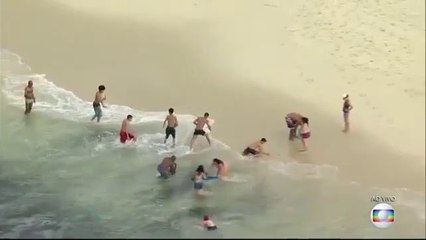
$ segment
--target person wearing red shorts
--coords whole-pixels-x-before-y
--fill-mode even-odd
[[[131,120],[132,122],[133,116],[131,115],[127,115],[126,119],[123,120],[120,132],[120,140],[123,144],[124,143],[128,140],[131,140],[136,141],[136,138],[134,134],[130,132],[129,127]]]

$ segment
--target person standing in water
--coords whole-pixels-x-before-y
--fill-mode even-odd
[[[211,141],[208,134],[204,131],[204,127],[206,124],[208,128],[211,132],[211,125],[210,127],[208,116],[209,118],[209,113],[205,112],[204,117],[199,117],[193,122],[196,126],[193,134],[193,138],[191,139],[190,148],[192,150],[194,142],[196,139],[198,135],[205,136],[209,144],[210,145],[211,145]]]
[[[30,113],[32,109],[33,104],[37,103],[36,102],[35,96],[34,93],[33,82],[30,80],[24,90],[25,106],[25,110],[24,114],[26,115]]]
[[[302,123],[301,118],[303,117],[301,114],[294,112],[290,113],[288,113],[285,118],[287,126],[290,129],[289,134],[289,140],[294,140],[297,134],[297,129]]]
[[[157,171],[160,173],[160,177],[166,179],[175,174],[176,172],[177,166],[176,161],[176,157],[177,156],[173,155],[170,157],[165,157],[162,161],[157,167]]]
[[[216,168],[217,168],[216,178],[223,178],[227,174],[228,168],[227,164],[225,164],[225,162],[217,158],[214,158],[212,161],[212,166]]]
[[[343,97],[343,106],[342,108],[343,112],[344,124],[344,128],[342,131],[346,133],[347,132],[350,130],[349,114],[353,107],[350,101],[349,96],[348,94],[344,94]]]
[[[174,110],[173,108],[169,108],[168,113],[169,111],[169,114],[165,119],[163,123],[163,129],[166,125],[167,122],[167,126],[165,131],[166,135],[164,140],[164,144],[166,144],[166,142],[170,135],[173,139],[173,143],[172,147],[175,147],[176,129],[175,129],[178,125],[178,121],[176,116],[174,114]]]
[[[265,152],[264,152],[263,148],[264,144],[268,141],[264,138],[263,138],[260,140],[255,142],[247,147],[242,153],[243,156],[251,155],[250,154],[255,156],[259,156],[260,154],[269,155],[269,153]]]
[[[98,123],[99,123],[102,116],[102,111],[101,104],[104,109],[106,107],[103,102],[104,101],[106,100],[105,87],[104,85],[100,85],[99,87],[98,85],[98,90],[95,95],[95,98],[93,102],[93,108],[95,113],[91,120],[92,121],[96,118]]]
[[[305,117],[302,117],[302,124],[300,132],[302,145],[303,145],[303,149],[299,151],[307,151],[307,139],[309,139],[311,134],[311,131],[309,125],[309,119]]]
[[[130,130],[130,123],[133,119],[133,116],[131,115],[127,115],[126,119],[123,120],[120,132],[120,139],[121,143],[125,143],[127,140],[131,140],[136,141],[136,138],[134,134]]]
[[[194,183],[193,187],[197,194],[203,195],[204,194],[209,194],[209,192],[204,191],[203,188],[204,184],[204,180],[207,180],[207,174],[204,170],[204,169],[203,165],[199,165],[196,170],[192,178],[191,179]]]

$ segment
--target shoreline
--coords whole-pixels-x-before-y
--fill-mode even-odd
[[[74,92],[87,101],[91,100],[98,84],[106,85],[109,102],[147,111],[157,111],[174,107],[177,113],[190,113],[196,116],[208,111],[215,120],[213,137],[220,139],[238,152],[257,138],[265,137],[269,139],[268,151],[275,153],[278,159],[293,158],[301,162],[317,164],[329,164],[339,167],[339,178],[370,184],[375,183],[385,187],[407,187],[424,192],[424,171],[418,167],[424,165],[424,156],[412,156],[389,147],[363,129],[354,128],[353,132],[343,135],[340,131],[344,124],[333,117],[334,113],[326,112],[286,94],[257,85],[245,77],[202,64],[202,57],[191,49],[190,43],[178,39],[173,47],[161,41],[180,35],[142,25],[123,25],[121,21],[114,23],[84,14],[79,14],[77,19],[75,11],[68,11],[56,6],[51,6],[46,2],[17,2],[16,6],[23,5],[44,13],[44,17],[33,21],[37,26],[45,26],[45,31],[56,29],[58,35],[48,45],[44,42],[50,38],[36,35],[38,31],[25,26],[25,20],[19,24],[20,31],[11,29],[12,23],[5,22],[5,38],[2,45],[18,54],[38,73],[46,73],[49,80],[66,89]],[[311,118],[313,134],[310,144],[311,148],[310,152],[303,154],[295,152],[295,146],[287,141],[287,130],[284,123],[285,113],[297,110]],[[66,49],[73,44],[72,36],[84,36],[84,32],[73,27],[86,22],[86,27],[91,30],[90,35],[95,36],[98,41],[105,39],[106,43],[98,42],[85,43],[74,49]],[[392,169],[399,169],[398,177],[393,172],[385,173],[380,170],[387,164]],[[32,35],[35,47],[24,45]],[[131,31],[142,31],[151,33],[146,37]],[[16,20],[12,12],[4,18]],[[70,30],[57,28],[56,26],[70,26]],[[378,171],[384,179],[376,180]],[[50,19],[57,19],[58,23],[49,23]],[[47,51],[55,46],[58,52]],[[16,3],[6,2],[12,6]],[[27,17],[31,20],[31,12]]]

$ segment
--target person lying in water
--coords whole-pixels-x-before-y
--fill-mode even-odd
[[[157,171],[160,173],[160,177],[166,179],[173,175],[175,175],[177,167],[176,161],[176,157],[177,156],[173,155],[170,157],[165,157],[162,161],[157,167]]]
[[[259,141],[257,141],[247,147],[242,153],[243,156],[251,155],[258,156],[262,154],[265,155],[269,155],[269,153],[265,152],[263,148],[264,144],[268,141],[264,138],[263,138]]]
[[[217,170],[216,178],[220,178],[222,179],[227,174],[228,168],[227,164],[223,161],[217,158],[214,158],[212,161],[212,166],[218,169]],[[211,176],[208,177],[211,178]]]
[[[192,178],[191,179],[194,183],[193,187],[197,194],[204,195],[204,194],[208,194],[211,193],[204,190],[203,191],[204,184],[204,180],[207,180],[207,174],[204,170],[204,169],[203,165],[199,165],[196,170]]]
[[[203,218],[202,225],[205,226],[203,227],[209,231],[216,230],[217,230],[217,226],[215,224],[210,218],[207,214],[206,215],[205,214]]]

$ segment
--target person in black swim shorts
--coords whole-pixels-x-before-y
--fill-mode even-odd
[[[211,125],[210,127],[208,116],[209,118],[209,113],[206,112],[203,117],[199,117],[193,122],[196,126],[196,127],[193,134],[193,138],[191,140],[190,147],[192,150],[194,142],[199,135],[204,136],[205,136],[209,144],[210,145],[211,145],[211,141],[208,134],[203,130],[203,129],[206,124],[209,129],[211,132]]]
[[[264,138],[263,138],[259,141],[257,141],[246,148],[242,153],[243,156],[252,155],[257,156],[261,154],[268,155],[270,154],[268,153],[263,151],[263,145],[268,141]]]
[[[171,135],[173,139],[173,143],[172,147],[176,146],[175,145],[176,133],[176,129],[175,129],[178,125],[178,121],[176,116],[174,114],[174,110],[175,109],[171,108],[168,110],[169,114],[165,119],[163,123],[163,129],[166,125],[167,122],[167,126],[165,131],[166,135],[164,141],[164,143],[165,145],[167,140]]]

